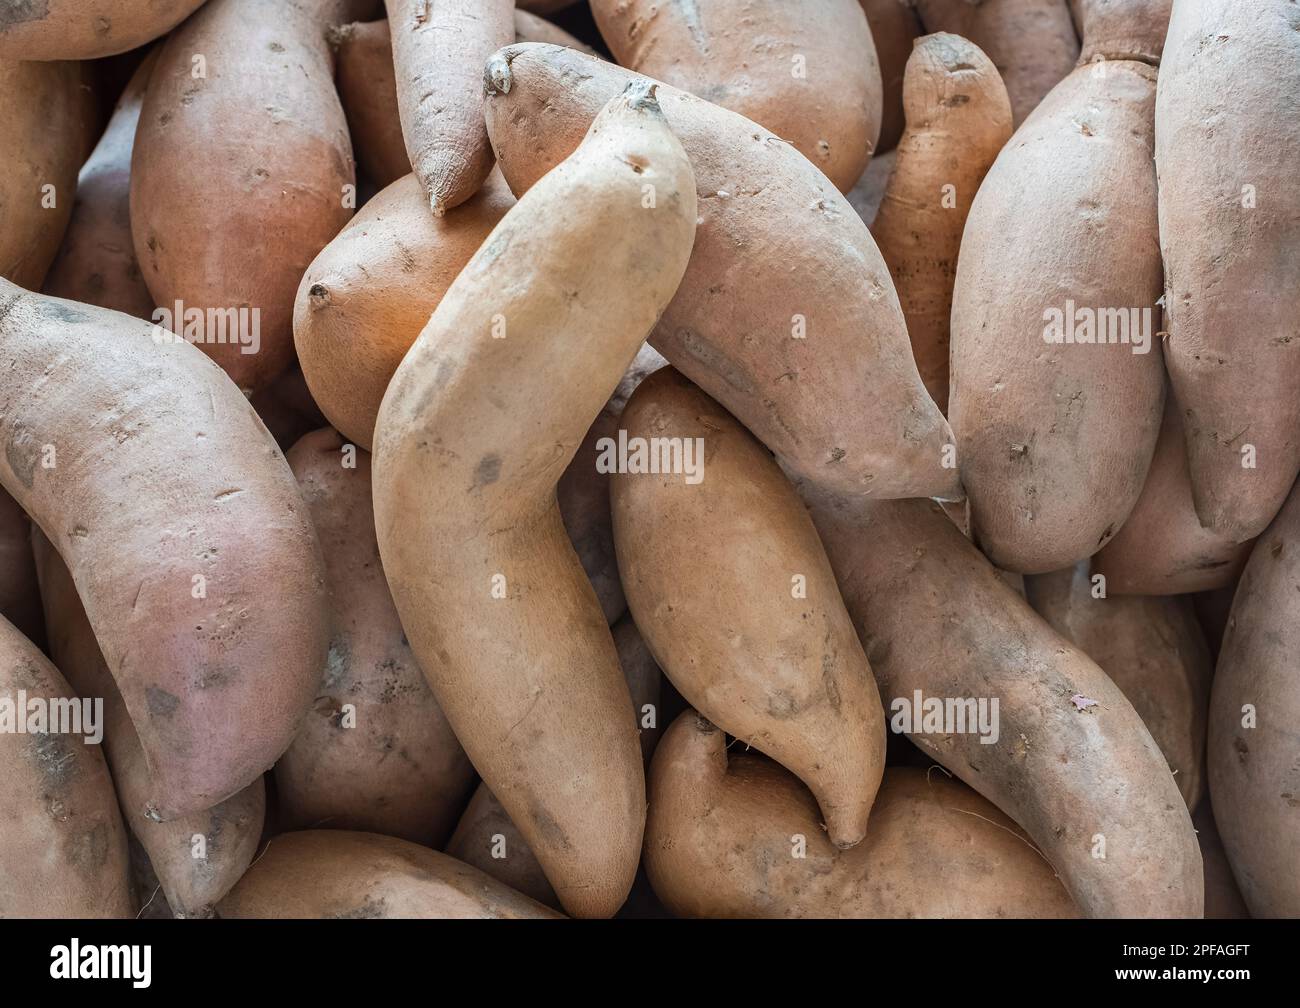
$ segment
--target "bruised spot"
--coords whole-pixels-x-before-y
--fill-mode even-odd
[[[331,915],[331,919],[381,919],[387,916],[385,900],[381,897],[367,897],[364,902],[353,908]]]
[[[791,717],[798,713],[798,705],[794,697],[787,690],[776,690],[768,698],[767,711],[772,717],[783,720]]]
[[[179,698],[173,694],[159,687],[149,686],[145,691],[148,710],[151,716],[160,717],[169,717],[173,715],[179,706]]]
[[[490,454],[482,457],[475,470],[473,489],[475,489],[495,483],[499,479],[502,462],[501,458],[495,454]]]
[[[571,849],[571,844],[567,836],[562,828],[540,804],[532,803],[529,809],[529,814],[544,840],[553,847],[565,850]]]

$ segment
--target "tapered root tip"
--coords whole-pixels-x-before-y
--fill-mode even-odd
[[[623,93],[624,100],[628,108],[638,111],[647,111],[661,114],[662,110],[657,99],[657,82],[646,80],[634,80],[627,85]]]
[[[513,81],[509,58],[504,52],[498,52],[488,59],[484,71],[484,82],[485,92],[489,95],[505,95],[510,92]]]

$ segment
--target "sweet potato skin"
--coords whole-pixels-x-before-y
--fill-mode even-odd
[[[163,820],[210,807],[248,785],[284,751],[311,699],[325,657],[324,578],[317,542],[296,484],[280,452],[237,388],[192,346],[161,340],[151,325],[118,313],[29,293],[0,281],[0,438],[9,447],[0,463],[0,481],[45,533],[68,565],[107,661],[137,728],[153,779],[149,814]],[[121,507],[122,487],[139,489],[132,508]]]
[[[1082,43],[1079,64],[1112,59],[1133,59],[1155,65],[1160,63],[1169,23],[1173,0],[1072,0]]]
[[[792,144],[844,193],[851,189],[867,165],[880,134],[882,94],[881,72],[871,30],[857,0],[715,0],[702,4],[664,4],[654,0],[592,0],[592,12],[603,37],[619,64],[739,113]]]
[[[794,777],[772,761],[738,748],[728,751],[724,733],[690,710],[669,726],[652,765],[645,859],[654,891],[671,911],[682,917],[885,918],[1076,917],[1078,912],[1048,863],[1014,823],[984,799],[937,768],[890,767],[885,773],[865,840],[848,851],[837,850],[824,835],[816,802]],[[797,842],[804,844],[801,858],[794,855]]]
[[[1300,648],[1300,622],[1295,617],[1296,595],[1300,588],[1300,491],[1294,490],[1282,511],[1259,539],[1237,589],[1219,657],[1211,697],[1208,743],[1209,785],[1218,829],[1243,896],[1254,917],[1300,917],[1300,764],[1300,679],[1296,677],[1295,658]]]
[[[38,61],[69,60],[89,60],[125,52],[145,44],[168,32],[202,5],[205,0],[42,0],[38,3],[8,3],[0,12],[0,60],[16,59]]]
[[[913,7],[899,0],[859,0],[869,24],[880,69],[882,88],[882,104],[880,132],[874,155],[889,151],[895,148],[904,129],[903,82],[905,67],[912,50],[914,40],[924,33]]]
[[[657,95],[690,156],[698,179],[700,219],[694,256],[678,293],[662,317],[651,342],[683,374],[721,404],[798,473],[846,494],[877,497],[918,496],[954,497],[960,493],[956,469],[943,467],[952,432],[923,387],[908,345],[904,319],[887,268],[864,225],[848,203],[799,153],[750,121],[671,87],[660,86]],[[598,109],[638,75],[565,48],[518,44],[492,57],[497,81],[484,106],[501,169],[516,194],[523,192],[577,145]],[[738,249],[753,268],[742,274],[734,268]]]
[[[1175,0],[1160,75],[1156,106],[1156,163],[1160,184],[1160,236],[1165,265],[1169,336],[1163,347],[1174,395],[1183,417],[1195,509],[1203,525],[1239,543],[1258,535],[1280,510],[1300,470],[1300,336],[1291,299],[1278,293],[1300,289],[1300,194],[1292,183],[1300,124],[1300,9],[1286,0],[1241,3],[1230,0]]]
[[[1134,61],[1109,61],[1103,74],[1082,66],[1054,89],[1002,150],[975,198],[962,242],[953,297],[950,415],[976,539],[995,566],[1024,574],[1065,568],[1095,553],[1117,533],[1139,496],[1158,439],[1165,381],[1156,345],[1162,270],[1158,249],[1153,142],[1154,68]],[[1146,342],[1051,342],[1073,331],[1075,314],[1093,311],[1100,329],[1107,312],[1120,312],[1129,340],[1133,323],[1145,328]]]

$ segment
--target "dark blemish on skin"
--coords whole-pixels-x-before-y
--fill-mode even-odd
[[[58,320],[69,323],[81,323],[89,321],[89,316],[83,312],[73,307],[70,303],[55,299],[51,299],[45,303],[46,312]]]
[[[499,456],[493,454],[482,457],[476,468],[474,479],[474,488],[479,488],[494,483],[499,479],[502,461]]]
[[[10,437],[6,445],[6,460],[17,478],[27,489],[31,489],[34,481],[34,473],[39,452],[35,437],[29,425],[21,421],[16,421],[13,426]]]
[[[1110,524],[1104,531],[1098,541],[1098,546],[1099,546],[1111,537],[1114,533],[1114,525]]]
[[[793,696],[787,690],[777,690],[768,698],[767,711],[772,717],[783,720],[791,717],[798,713],[798,706]]]
[[[330,642],[327,653],[325,666],[322,678],[322,687],[328,691],[335,691],[342,685],[350,660],[350,648],[346,639],[335,639]]]
[[[0,32],[19,24],[43,20],[48,16],[48,0],[5,0],[0,6]]]
[[[561,827],[550,815],[545,808],[535,803],[530,806],[529,813],[545,841],[553,846],[566,850],[571,849],[571,843]]]
[[[385,902],[382,898],[368,897],[364,902],[354,908],[331,915],[331,919],[381,919],[387,916]]]
[[[64,792],[77,776],[78,766],[75,750],[71,746],[83,744],[80,737],[65,734],[35,733],[30,738],[29,753],[39,772],[47,790],[57,793]]]
[[[201,689],[207,689],[224,686],[234,681],[237,677],[235,670],[224,667],[202,666],[199,671],[196,680],[196,685]]]
[[[173,715],[179,706],[179,698],[173,694],[156,686],[148,686],[145,691],[148,710],[151,715],[157,717],[169,717]]]
[[[107,863],[109,854],[109,833],[106,824],[101,822],[84,832],[72,838],[70,845],[70,860],[82,875],[91,878],[97,877],[102,871]]]
[[[286,51],[284,46],[276,42],[271,42],[268,47],[271,52],[282,53]]]
[[[1236,737],[1233,743],[1233,747],[1237,753],[1239,762],[1245,764],[1249,753],[1249,749],[1247,744],[1244,739],[1240,737]]]

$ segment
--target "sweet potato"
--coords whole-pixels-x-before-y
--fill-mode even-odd
[[[0,59],[0,135],[5,138],[4,170],[0,174],[0,276],[28,289],[39,288],[58,250],[72,211],[82,154],[81,73],[76,64],[64,62],[38,63]]]
[[[564,531],[554,493],[560,475],[674,292],[689,259],[696,221],[696,192],[688,158],[668,127],[651,86],[637,85],[609,102],[576,152],[509,211],[451,286],[390,383],[376,423],[374,481],[376,523],[384,567],[407,635],[440,704],[479,773],[525,835],[567,911],[578,916],[611,915],[623,902],[635,873],[644,818],[644,783],[628,695],[606,622]]]
[[[448,837],[475,780],[472,767],[433,696],[404,635],[380,563],[371,498],[371,460],[368,453],[353,448],[349,456],[338,433],[328,428],[306,435],[287,454],[321,541],[329,592],[330,648],[312,710],[275,770],[282,828],[290,830],[321,827],[380,833],[438,848]]]
[[[73,210],[61,248],[45,278],[44,292],[52,296],[87,303],[146,319],[151,316],[155,305],[140,271],[133,245],[129,209],[130,171],[134,139],[144,95],[157,54],[156,49],[140,63],[119,100],[106,129],[79,173]]]
[[[1172,395],[1167,395],[1155,453],[1137,502],[1117,534],[1092,558],[1092,572],[1106,577],[1108,591],[1115,594],[1167,595],[1214,590],[1235,583],[1250,553],[1253,540],[1238,544],[1226,535],[1201,526],[1193,500],[1181,414]]]
[[[880,134],[875,149],[877,155],[895,148],[904,128],[903,86],[905,66],[912,51],[914,39],[924,33],[914,9],[906,0],[860,0],[870,28],[879,64],[882,84],[882,105]]]
[[[349,20],[349,11],[363,6],[361,0],[212,0],[168,38],[161,51],[142,108],[131,165],[131,222],[136,255],[154,301],[174,317],[158,316],[209,354],[243,390],[256,390],[287,370],[294,360],[291,327],[294,293],[307,265],[349,218],[355,202],[355,175],[346,122],[333,85],[331,57],[324,33],[329,24]]]
[[[876,496],[958,496],[957,470],[943,466],[952,432],[922,385],[908,344],[904,319],[887,268],[863,223],[841,195],[797,152],[745,118],[663,85],[658,92],[666,115],[692,158],[701,195],[698,241],[683,285],[657,327],[651,343],[687,377],[714,398],[800,474],[848,494]],[[523,192],[577,145],[599,107],[639,75],[561,47],[519,44],[496,55],[485,111],[502,170],[515,193]]]
[[[127,841],[107,765],[99,747],[84,738],[93,728],[79,717],[71,723],[85,731],[51,731],[58,701],[77,700],[76,694],[48,659],[5,618],[0,617],[0,780],[0,826],[5,840],[0,845],[0,918],[65,917],[124,917],[134,914],[128,872]],[[39,726],[30,720],[31,705],[40,704],[46,712]]]
[[[1113,59],[1131,59],[1159,65],[1167,33],[1173,0],[1072,0],[1072,13],[1077,22],[1079,35],[1083,40],[1079,63]]]
[[[399,111],[406,152],[436,217],[468,200],[479,190],[493,167],[493,155],[482,120],[483,64],[494,51],[514,39],[513,0],[386,0],[392,43]]]
[[[984,176],[1011,134],[1011,112],[1004,86],[993,64],[975,45],[957,36],[939,33],[918,39],[907,62],[904,92],[906,128],[899,143],[896,162],[871,229],[892,276],[903,309],[915,359],[927,390],[941,410],[948,410],[949,336],[953,286],[966,218]]]
[[[874,502],[857,513],[815,501],[813,515],[889,711],[898,698],[922,697],[999,700],[999,740],[985,745],[977,733],[914,733],[909,736],[926,754],[956,774],[1015,820],[1044,852],[1082,912],[1091,917],[1201,917],[1202,866],[1188,812],[1163,755],[1129,702],[1098,666],[1044,623],[936,506],[924,501]]]
[[[125,52],[143,45],[167,33],[202,5],[205,0],[38,0],[31,2],[8,0],[0,9],[0,60],[89,60]]]
[[[145,813],[150,788],[149,770],[134,728],[102,655],[67,568],[45,536],[37,529],[33,540],[40,576],[40,588],[50,634],[50,652],[79,696],[103,699],[105,723],[104,746],[126,825],[145,850],[170,912],[180,918],[211,917],[215,903],[228,892],[250,866],[262,833],[265,811],[265,794],[261,776],[238,793],[210,808],[165,822],[152,821]]]
[[[444,854],[399,839],[367,833],[336,830],[313,830],[282,834],[273,838],[251,869],[217,909],[222,918],[354,919],[397,918],[444,919],[495,919],[556,918],[558,914]]]
[[[1139,497],[1159,433],[1166,377],[1155,343],[1162,276],[1157,237],[1156,183],[1152,160],[1156,70],[1136,61],[1105,61],[1104,68],[1080,67],[1054,89],[1001,152],[975,198],[962,242],[953,298],[950,409],[962,479],[969,494],[975,538],[996,566],[1023,573],[1041,573],[1070,566],[1098,551],[1117,533]]]
[[[1012,109],[1014,126],[1019,127],[1053,87],[1070,73],[1080,53],[1080,44],[1065,0],[915,0],[914,5],[926,32],[946,32],[960,35],[978,46],[993,62],[1006,85]]]
[[[1030,604],[1049,625],[1094,660],[1124,694],[1151,733],[1165,757],[1188,808],[1194,811],[1205,792],[1205,745],[1210,684],[1214,670],[1209,651],[1189,598],[1109,594],[1097,599],[1086,562],[1074,568],[1025,578],[1026,595]]]
[[[843,849],[861,841],[884,764],[884,718],[876,685],[815,530],[793,487],[761,444],[735,420],[672,369],[662,369],[641,383],[621,418],[630,452],[638,441],[657,468],[619,472],[613,477],[612,500],[618,563],[630,609],[660,667],[687,701],[733,736],[771,756],[806,783],[817,798],[832,842]],[[678,462],[693,455],[697,469],[658,466],[668,458],[651,438],[676,442]]]
[[[1288,0],[1175,0],[1156,101],[1156,165],[1159,176],[1160,239],[1165,262],[1169,334],[1164,346],[1173,392],[1183,417],[1195,509],[1203,525],[1239,543],[1256,536],[1273,520],[1300,472],[1300,332],[1288,292],[1300,288],[1300,190],[1293,184],[1296,148],[1300,146],[1300,8]]]
[[[7,491],[0,489],[0,615],[12,623],[21,634],[40,647],[45,639],[41,601],[31,544],[32,523],[26,513]]]
[[[315,535],[288,465],[238,389],[194,347],[159,337],[157,328],[119,313],[28,293],[0,280],[0,441],[7,446],[0,481],[41,528],[69,566],[91,624],[138,733],[151,774],[150,816],[163,820],[208,808],[248,785],[280,756],[312,699],[326,650],[324,575]],[[131,493],[131,507],[122,507],[124,487]]]
[[[724,733],[691,710],[669,726],[652,766],[645,858],[654,891],[675,914],[684,917],[905,918],[1074,917],[1079,914],[1047,861],[1012,821],[973,791],[939,771],[894,766],[885,772],[865,840],[849,851],[838,850],[824,835],[816,802],[799,781],[774,762],[744,750],[729,753]]]
[[[662,3],[657,0],[592,0],[591,7],[600,32],[619,64],[662,81],[744,116],[790,143],[814,164],[844,193],[851,189],[863,172],[877,143],[881,124],[882,80],[871,29],[857,0],[711,0],[705,3]]]
[[[1296,656],[1300,651],[1300,629],[1294,600],[1300,588],[1300,489],[1294,489],[1281,512],[1257,542],[1237,589],[1218,661],[1211,697],[1208,743],[1209,784],[1216,820],[1230,863],[1247,905],[1255,917],[1300,917],[1300,719],[1300,679],[1296,674]]]
[[[897,147],[873,158],[863,175],[853,189],[846,195],[846,199],[858,214],[863,223],[870,227],[876,216],[897,157]]]

